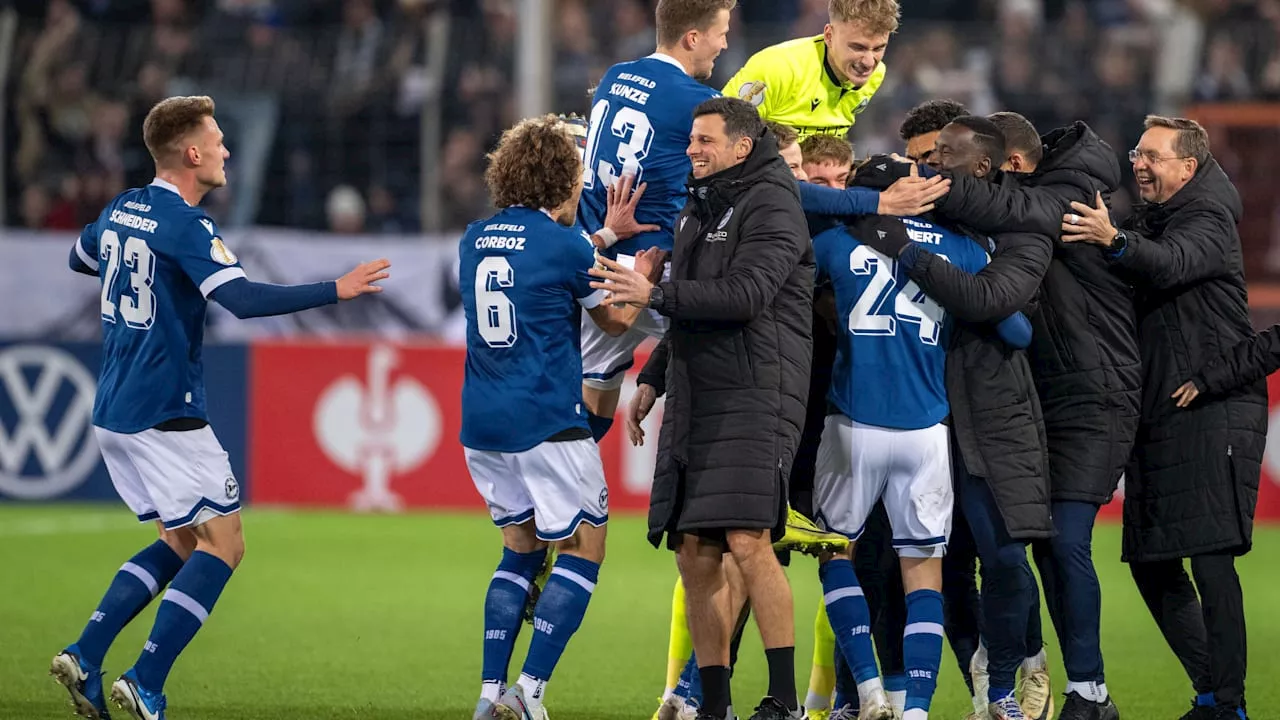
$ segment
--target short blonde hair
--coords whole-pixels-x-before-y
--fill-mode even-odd
[[[212,98],[207,96],[179,96],[165,99],[154,105],[145,118],[143,124],[143,134],[144,142],[153,158],[158,161],[165,157],[182,150],[177,144],[187,135],[201,126],[205,117],[213,117],[215,109],[215,104]]]
[[[898,30],[901,11],[898,0],[829,0],[829,17],[831,22],[854,22],[863,24],[873,34],[892,34]]]
[[[520,205],[529,208],[553,210],[571,199],[576,183],[582,178],[582,166],[577,144],[567,124],[553,114],[524,120],[505,131],[496,149],[487,155],[489,164],[484,175],[495,207],[504,208]]]
[[[853,146],[846,140],[838,136],[827,134],[814,134],[801,141],[800,145],[804,164],[815,164],[830,163],[836,165],[852,165],[854,158]]]

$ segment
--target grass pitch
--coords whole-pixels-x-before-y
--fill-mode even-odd
[[[167,688],[172,720],[276,720],[291,719],[468,720],[478,694],[483,594],[500,554],[498,534],[482,514],[428,514],[376,516],[253,510],[245,512],[248,555],[208,622],[176,666]],[[28,506],[0,504],[0,720],[52,720],[72,717],[64,691],[46,674],[51,656],[76,637],[117,568],[155,535],[151,527],[135,524],[122,506]],[[663,681],[674,565],[671,554],[647,546],[641,518],[621,517],[612,520],[609,555],[586,619],[549,684],[548,707],[553,720],[644,720],[652,715]],[[1119,527],[1103,526],[1097,533],[1095,552],[1104,589],[1103,643],[1109,687],[1126,720],[1177,718],[1193,692],[1148,615],[1119,556]],[[1280,718],[1280,621],[1279,528],[1259,528],[1253,553],[1238,563],[1246,593],[1251,646],[1249,703],[1253,719]],[[797,679],[803,696],[811,653],[812,621],[820,593],[813,561],[800,557],[789,570],[797,606]],[[767,678],[757,633],[751,628],[734,681],[735,700],[744,719],[766,687]],[[134,662],[154,618],[154,603],[121,636],[106,660],[111,680]],[[933,717],[961,719],[970,706],[953,659],[946,655]],[[1056,691],[1066,684],[1053,635],[1045,618]],[[523,632],[511,670],[517,676],[529,632]]]

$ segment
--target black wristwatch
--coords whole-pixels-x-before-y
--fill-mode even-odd
[[[648,305],[651,308],[658,308],[664,303],[665,297],[664,292],[661,286],[655,283],[651,288]]]
[[[1127,236],[1123,230],[1119,230],[1113,238],[1109,251],[1116,255],[1122,254],[1127,247],[1128,240]]]

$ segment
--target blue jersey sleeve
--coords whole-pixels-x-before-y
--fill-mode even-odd
[[[221,239],[212,220],[206,217],[200,217],[197,222],[191,222],[187,227],[183,236],[176,245],[175,257],[184,272],[197,286],[203,296],[208,297],[219,287],[234,279],[247,277],[237,258]]]
[[[819,215],[840,217],[877,214],[880,195],[878,191],[863,187],[851,187],[843,190],[822,186],[807,182],[798,182],[802,207],[806,213]]]
[[[604,291],[593,289],[590,284],[596,279],[587,272],[595,265],[594,245],[586,231],[574,230],[569,232],[571,239],[569,288],[574,297],[586,309],[590,310],[600,305],[604,300]]]
[[[90,223],[84,227],[72,249],[70,261],[72,270],[86,274],[97,275],[99,250],[96,223]]]

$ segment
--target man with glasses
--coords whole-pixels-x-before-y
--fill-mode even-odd
[[[1173,397],[1186,376],[1242,340],[1252,336],[1238,225],[1243,212],[1239,194],[1211,154],[1206,130],[1191,119],[1148,116],[1140,144],[1129,155],[1143,202],[1119,230],[1113,226],[1099,194],[1092,206],[1074,201],[1062,221],[1063,241],[1093,244],[1134,283],[1143,378],[1141,413],[1135,448],[1125,474],[1123,555],[1160,630],[1188,673],[1197,695],[1184,720],[1245,720],[1246,631],[1241,588],[1233,559],[1249,551],[1268,419],[1266,386],[1261,379],[1235,390],[1204,393],[1181,409]],[[1189,557],[1194,581],[1183,568]]]

